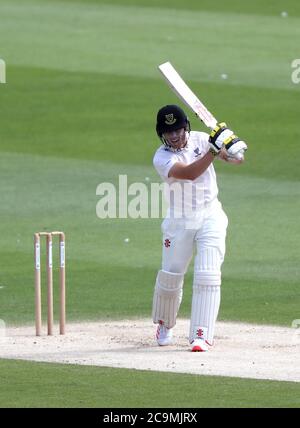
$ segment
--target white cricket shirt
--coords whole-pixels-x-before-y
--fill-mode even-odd
[[[159,147],[154,156],[153,161],[154,166],[160,176],[164,182],[171,186],[177,183],[181,187],[183,196],[182,203],[186,209],[187,207],[198,210],[217,199],[218,189],[215,171],[212,163],[201,175],[194,180],[180,180],[173,177],[168,177],[168,173],[173,165],[179,161],[188,165],[203,157],[209,150],[208,134],[204,132],[191,131],[187,144],[182,150],[174,152],[163,145]],[[174,215],[174,208],[176,211],[176,203],[171,197],[169,200],[169,214]]]

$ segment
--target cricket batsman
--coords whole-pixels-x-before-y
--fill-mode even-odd
[[[221,159],[228,162],[241,163],[247,146],[223,123],[218,124],[210,133],[191,131],[189,120],[184,111],[177,105],[166,105],[159,110],[157,115],[156,132],[162,143],[154,155],[153,165],[169,190],[169,210],[162,224],[162,267],[158,272],[154,291],[152,315],[154,324],[158,324],[156,335],[157,343],[162,346],[172,344],[173,330],[182,298],[184,277],[195,251],[193,289],[189,339],[192,352],[207,351],[213,344],[215,325],[220,305],[221,269],[225,253],[225,242],[228,219],[218,198],[218,188],[213,163],[215,159]]]

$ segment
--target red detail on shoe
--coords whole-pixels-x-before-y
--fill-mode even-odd
[[[168,239],[165,239],[164,244],[164,245],[166,248],[170,247],[171,243],[172,242]]]
[[[196,344],[192,347],[191,351],[194,352],[204,352],[208,351],[211,346],[207,340],[200,340],[196,339],[191,342],[192,346],[193,344],[196,340]],[[208,347],[206,346],[207,344],[208,346]],[[203,347],[202,345],[203,343]]]
[[[198,345],[197,345],[192,348],[192,352],[203,352],[207,351],[203,349]]]
[[[160,329],[160,328],[158,325],[156,332],[156,337],[158,340]]]

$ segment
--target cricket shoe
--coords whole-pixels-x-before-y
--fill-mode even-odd
[[[173,334],[172,328],[168,328],[162,323],[164,322],[159,322],[157,329],[156,336],[157,341],[158,345],[163,346],[171,345],[172,344],[172,340]]]
[[[191,344],[192,348],[192,352],[205,352],[209,350],[209,345],[207,341],[203,339],[197,338],[196,340],[195,338]]]

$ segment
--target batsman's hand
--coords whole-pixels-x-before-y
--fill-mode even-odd
[[[209,136],[209,143],[211,151],[214,151],[216,155],[217,154],[218,154],[230,136],[234,134],[231,130],[227,128],[227,126],[225,122],[221,122],[216,125],[216,126],[211,132]]]
[[[218,124],[211,132],[209,139],[210,149],[216,153],[214,154],[219,154],[220,150],[224,147],[228,155],[229,160],[232,159],[243,160],[245,151],[247,150],[247,146],[245,142],[241,140],[234,134],[232,130],[228,129],[226,123],[223,122]]]
[[[237,136],[233,134],[228,140],[229,141],[225,141],[224,145],[227,152],[228,156],[230,159],[234,159],[243,160],[245,152],[248,148],[246,143],[238,138]]]

